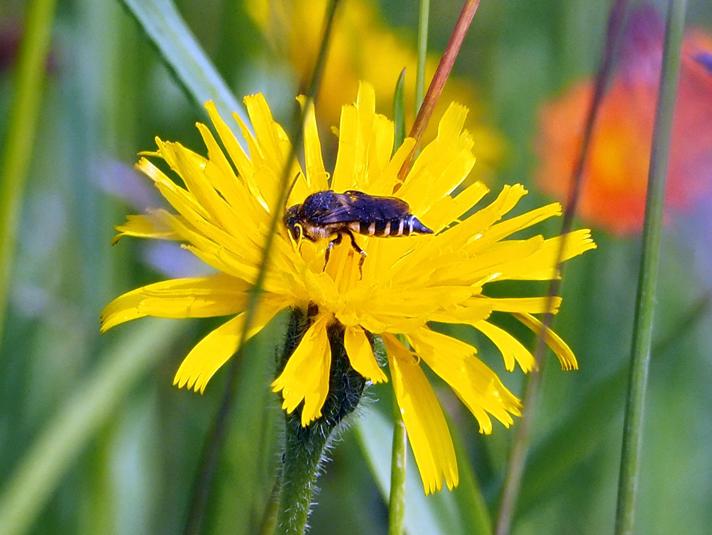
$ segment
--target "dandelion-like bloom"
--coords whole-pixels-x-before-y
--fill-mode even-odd
[[[301,407],[301,424],[305,427],[318,418],[328,393],[331,352],[327,329],[337,323],[343,326],[343,344],[353,369],[372,383],[391,381],[426,492],[458,484],[455,453],[444,415],[423,368],[428,367],[452,388],[478,422],[482,433],[492,432],[492,417],[509,427],[520,412],[520,402],[478,356],[476,347],[430,328],[429,322],[469,325],[484,334],[500,349],[507,369],[533,370],[536,361],[527,347],[489,320],[493,312],[508,312],[534,331],[543,325],[534,315],[545,312],[547,297],[496,298],[484,295],[484,286],[507,280],[545,280],[558,276],[554,266],[563,236],[507,239],[511,235],[562,212],[555,203],[503,220],[527,192],[521,185],[505,186],[496,198],[468,217],[468,211],[488,193],[480,181],[458,189],[473,168],[472,139],[463,126],[468,109],[452,103],[440,121],[436,138],[424,147],[401,184],[397,173],[415,143],[409,138],[393,153],[394,123],[375,112],[374,89],[362,83],[355,105],[343,106],[339,128],[339,147],[333,175],[325,169],[313,108],[306,111],[303,164],[293,162],[289,177],[297,177],[288,205],[301,203],[311,192],[357,190],[374,195],[393,195],[408,202],[411,211],[435,233],[397,238],[355,237],[367,254],[361,277],[358,258],[347,239],[335,247],[324,269],[326,241],[296,243],[282,224],[275,238],[258,309],[248,336],[256,335],[281,309],[310,310],[310,325],[272,387],[283,396],[283,407],[289,414]],[[290,139],[273,119],[264,97],[258,94],[244,98],[252,129],[239,121],[250,152],[244,151],[211,102],[206,105],[219,140],[202,123],[197,125],[208,151],[205,157],[176,143],[157,140],[157,151],[145,155],[162,160],[184,183],[179,186],[145,156],[137,164],[177,212],[162,210],[130,217],[118,230],[120,236],[176,240],[218,272],[210,276],[162,281],[128,292],[107,305],[102,318],[102,331],[143,316],[178,317],[231,316],[196,345],[182,363],[173,383],[202,392],[213,375],[238,349],[249,291],[256,279],[271,213],[285,209],[276,205],[280,178],[290,151]],[[588,230],[577,230],[565,237],[564,260],[595,247]],[[566,370],[578,367],[573,353],[551,330],[545,338]],[[374,354],[371,335],[380,336],[387,354],[387,371]]]
[[[632,13],[625,32],[620,64],[601,104],[588,153],[579,210],[580,215],[587,220],[620,235],[638,232],[642,227],[651,147],[661,65],[664,29],[662,21],[652,7],[645,5]],[[688,33],[684,39],[679,84],[674,116],[666,197],[667,209],[688,210],[702,194],[712,192],[712,59],[712,38],[698,31]],[[541,164],[536,174],[537,180],[544,190],[559,198],[566,196],[573,163],[580,148],[583,126],[593,89],[592,80],[584,80],[544,107],[541,116],[537,147]]]

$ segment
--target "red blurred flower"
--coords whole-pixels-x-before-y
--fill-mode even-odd
[[[623,40],[619,65],[601,105],[588,155],[578,213],[586,219],[617,234],[637,232],[642,227],[650,152],[662,57],[663,27],[658,15],[650,6],[643,6],[631,15]],[[674,118],[666,197],[667,210],[688,208],[702,194],[712,191],[712,38],[700,31],[690,31],[684,38],[679,86]],[[573,163],[580,148],[583,124],[593,89],[593,81],[589,79],[578,83],[558,99],[546,105],[542,110],[536,148],[540,159],[540,166],[536,174],[537,181],[545,191],[559,198],[564,198],[568,189]]]

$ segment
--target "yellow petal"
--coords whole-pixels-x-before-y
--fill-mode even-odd
[[[160,210],[155,212],[172,228],[180,235],[182,241],[190,245],[183,245],[184,248],[190,251],[207,264],[218,270],[253,284],[257,272],[257,266],[237,256],[214,239],[206,236],[201,230],[213,233],[209,227],[199,230],[190,225],[191,224],[182,217]]]
[[[378,180],[371,180],[369,186],[369,193],[376,195],[388,196],[392,195],[396,185],[399,183],[398,175],[403,164],[415,145],[415,139],[407,136],[382,171]]]
[[[452,441],[447,424],[438,400],[415,357],[392,335],[384,335],[383,339],[387,352],[393,387],[426,495],[442,489],[443,479],[450,490],[458,485],[459,478],[456,458]]]
[[[265,218],[267,214],[246,184],[244,179],[235,174],[233,168],[210,131],[206,126],[200,123],[196,123],[208,151],[209,158],[203,170],[207,179],[233,209],[233,214],[242,215],[254,225]]]
[[[358,157],[360,150],[359,144],[364,141],[360,139],[358,121],[358,113],[356,107],[352,105],[344,105],[340,114],[338,150],[331,186],[334,191],[341,192],[351,189],[355,189],[358,181],[358,174],[364,172],[363,166]]]
[[[205,105],[212,123],[217,131],[221,142],[227,151],[240,177],[244,180],[250,182],[254,172],[254,166],[237,140],[233,132],[219,114],[213,101],[208,101]],[[249,191],[254,191],[252,186]]]
[[[460,247],[468,244],[472,247],[477,247],[479,240],[483,238],[487,229],[493,225],[516,206],[523,196],[527,194],[527,190],[519,184],[505,186],[493,202],[477,211],[461,223],[442,234],[450,241],[450,245]]]
[[[504,266],[500,270],[502,279],[519,280],[548,280],[560,277],[559,271],[555,265],[558,258],[563,262],[570,259],[596,247],[589,229],[580,229],[564,235],[543,240],[541,246],[528,255],[523,255]],[[562,239],[565,243],[564,250],[560,252]]]
[[[205,209],[210,222],[225,229],[235,228],[240,224],[234,212],[223,198],[214,188],[212,183],[205,177],[206,160],[177,143],[163,143],[161,147],[161,153],[169,157],[173,170],[183,179],[189,192],[194,196],[198,204]]]
[[[350,361],[351,365],[359,374],[375,383],[387,382],[387,378],[379,366],[374,355],[372,347],[364,331],[359,326],[354,327],[346,327],[344,335],[344,345]]]
[[[424,213],[441,199],[448,195],[466,179],[475,163],[475,159],[471,151],[473,143],[470,133],[462,130],[468,109],[453,102],[445,112],[440,122],[436,139],[424,147],[407,176],[402,186],[395,194],[408,202],[413,213],[419,215]]]
[[[281,181],[291,148],[290,140],[280,125],[274,121],[271,111],[263,95],[258,93],[254,95],[246,96],[243,100],[255,133],[254,139],[247,137],[250,145],[250,156],[255,167],[254,180],[265,202],[268,210],[274,210],[281,185]],[[301,172],[297,161],[288,163],[291,167],[288,174],[290,180]]]
[[[254,161],[247,155],[229,127],[220,116],[213,102],[209,100],[205,105],[212,122],[236,169],[240,178],[244,183],[258,205],[266,212],[270,209],[261,193],[255,178],[255,167],[259,160]],[[251,151],[251,155],[259,153],[255,139],[250,129],[237,113],[233,113],[233,117],[238,125]]]
[[[492,225],[487,231],[485,236],[479,241],[479,247],[483,247],[488,244],[502,239],[509,236],[514,233],[532,226],[549,218],[561,215],[562,209],[560,203],[551,203],[551,204],[528,211],[520,215]]]
[[[477,281],[470,272],[456,275],[461,268],[456,263],[472,256],[477,247],[477,241],[483,237],[486,230],[513,208],[527,192],[521,185],[510,186],[506,185],[496,199],[487,206],[477,211],[462,222],[443,231],[434,237],[425,236],[432,239],[425,241],[399,264],[393,267],[393,276],[399,280],[406,280],[414,275],[426,275],[433,272],[435,279],[444,282],[452,279],[451,275],[444,276],[441,268],[447,265],[457,281],[468,281],[472,283]],[[502,262],[507,259],[495,249],[485,248],[482,253],[496,256],[496,262],[480,262],[479,258],[473,258],[469,268],[479,272],[492,272],[492,266]],[[508,242],[495,244],[499,247],[518,247]],[[527,254],[532,254],[537,248],[530,245]],[[436,204],[435,200],[427,203],[426,212],[430,205]],[[516,255],[510,255],[510,259],[522,258]]]
[[[244,325],[245,314],[241,313],[215,329],[199,342],[184,359],[174,377],[173,384],[181,388],[185,387],[203,393],[209,381],[217,371],[239,348]],[[282,300],[263,296],[254,315],[245,341],[249,339],[256,334],[282,309],[286,306]]]
[[[506,312],[524,312],[533,314],[550,313],[557,314],[562,301],[561,297],[555,296],[550,297],[546,296],[542,297],[518,298],[494,298],[478,296],[471,301],[478,302],[484,302],[490,305],[493,311]]]
[[[542,322],[530,314],[522,313],[514,313],[513,315],[522,323],[538,336],[540,336],[544,333],[544,340],[547,345],[555,354],[561,365],[562,369],[567,370],[578,369],[578,365],[577,360],[573,352],[563,339],[558,336],[552,329],[548,328],[544,331],[544,325]]]
[[[218,274],[213,276],[167,280],[142,287],[126,293],[115,299],[104,308],[101,318],[101,332],[104,332],[122,323],[135,319],[148,316],[167,318],[192,318],[230,315],[241,311],[244,307],[250,286],[244,282],[223,274]]]
[[[437,375],[447,382],[479,422],[481,433],[490,434],[493,428],[488,413],[508,427],[513,423],[512,415],[520,415],[520,402],[501,382],[495,373],[475,356],[476,351],[474,347],[454,338],[433,331],[427,328],[422,328],[407,335],[417,353]]]
[[[305,427],[321,416],[321,410],[328,394],[329,388],[329,378],[331,359],[331,350],[327,332],[328,316],[324,315],[320,317],[310,326],[279,376],[271,385],[274,392],[282,392],[283,400],[282,408],[290,414],[303,402],[301,417],[301,425]]]
[[[424,222],[436,233],[455,221],[463,214],[474,206],[489,190],[482,182],[474,182],[454,197],[448,196],[444,197],[437,202],[423,216]]]
[[[148,176],[166,199],[172,205],[178,209],[176,205],[185,206],[194,212],[205,218],[209,217],[207,211],[199,204],[191,193],[179,186],[174,182],[157,167],[147,159],[143,157],[136,163],[136,168]]]
[[[306,176],[308,189],[310,193],[327,190],[328,189],[328,174],[325,169],[323,161],[321,145],[315,115],[313,101],[306,113],[304,135],[304,143]],[[299,103],[303,108],[305,101],[305,97],[299,97]]]
[[[516,361],[525,373],[530,371],[536,368],[536,360],[530,351],[520,342],[505,330],[486,321],[481,321],[474,324],[474,327],[487,336],[496,346],[501,351],[507,371],[513,371]]]
[[[115,230],[119,233],[112,239],[112,244],[116,244],[122,237],[127,236],[152,239],[156,239],[177,240],[179,237],[176,232],[165,225],[157,218],[151,215],[129,215],[124,223],[115,227]]]

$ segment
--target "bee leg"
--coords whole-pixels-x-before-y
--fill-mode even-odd
[[[325,257],[324,266],[322,271],[325,271],[329,260],[332,249],[342,241],[342,233],[338,233],[336,238],[330,241],[326,249],[325,253]]]
[[[364,250],[359,247],[352,232],[350,231],[346,231],[350,238],[351,242],[352,249],[358,253],[361,257],[359,263],[359,267],[360,279],[364,278],[363,277],[363,272],[362,270],[367,254]]]

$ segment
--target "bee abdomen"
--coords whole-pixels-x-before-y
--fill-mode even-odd
[[[359,227],[358,233],[365,235],[372,236],[376,234],[376,221],[361,221],[358,223]]]
[[[364,235],[382,237],[389,237],[408,236],[414,233],[427,234],[433,231],[424,225],[414,215],[406,214],[406,215],[388,220],[380,220],[362,221],[349,223],[348,227],[351,231]]]
[[[412,215],[407,215],[403,220],[402,234],[398,234],[401,235],[408,236],[413,233],[422,234],[432,234],[433,232],[430,228],[426,227],[416,216]]]

